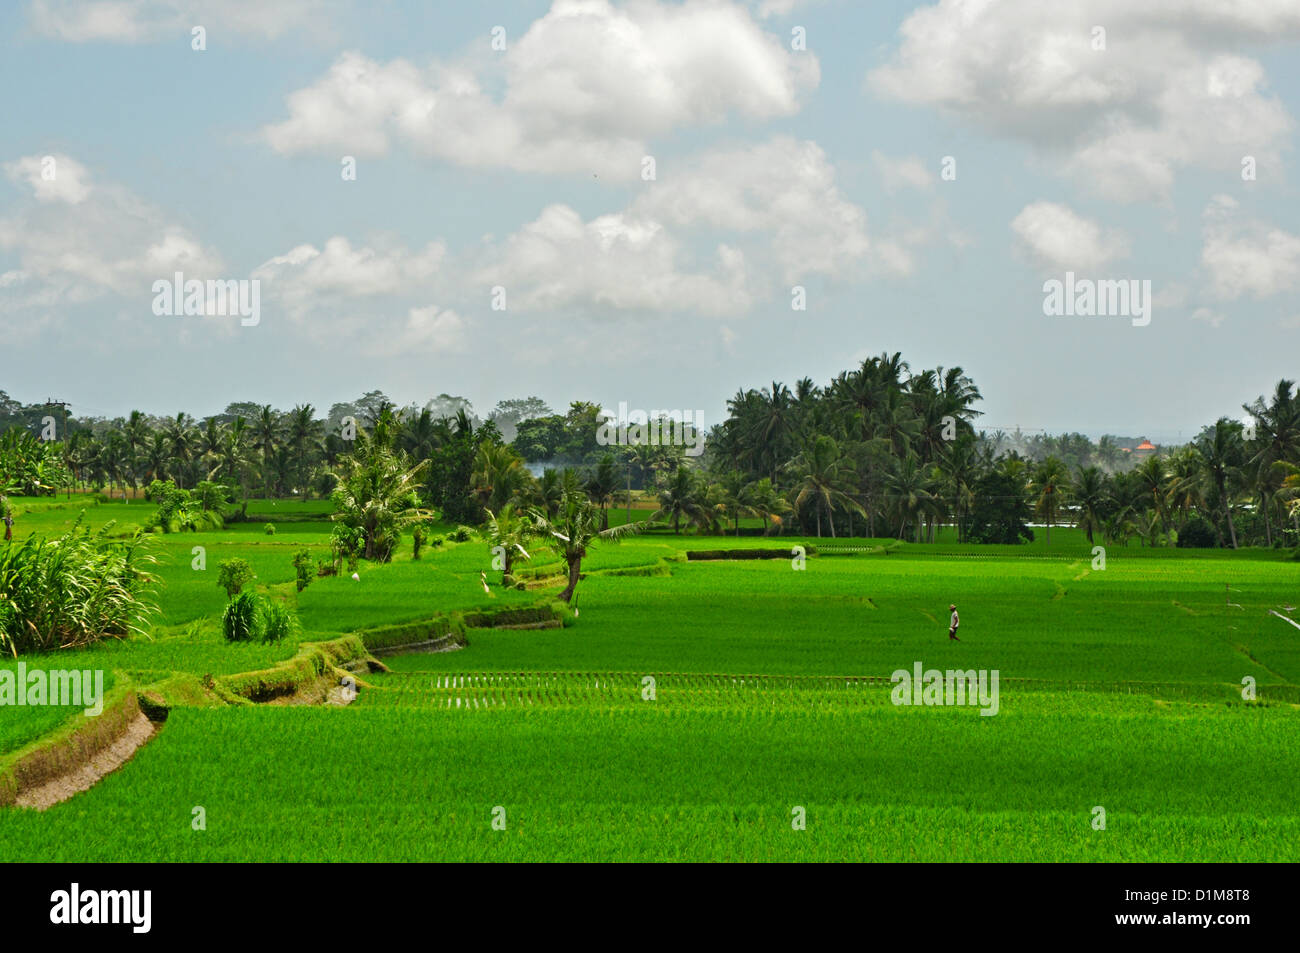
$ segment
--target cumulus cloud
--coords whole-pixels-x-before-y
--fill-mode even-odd
[[[1079,215],[1066,205],[1040,201],[1027,205],[1011,223],[1011,227],[1024,249],[1039,266],[1055,271],[1091,272],[1119,258],[1127,257],[1130,242],[1120,231],[1103,229],[1098,223]]]
[[[467,328],[465,320],[454,311],[431,305],[426,307],[410,309],[402,332],[389,341],[384,351],[391,354],[404,354],[424,352],[445,353],[464,352],[467,344]]]
[[[508,310],[549,311],[571,308],[590,311],[739,313],[751,305],[744,254],[726,245],[718,245],[710,272],[692,272],[680,266],[680,247],[659,222],[628,212],[603,215],[586,222],[573,208],[558,204],[546,207],[538,217],[488,252],[488,261],[477,273],[486,300],[489,289],[498,285],[506,290]]]
[[[1281,101],[1269,94],[1262,64],[1237,52],[1241,44],[1300,38],[1300,8],[1286,0],[1243,0],[1230,4],[1209,0],[1098,0],[1085,4],[1050,4],[1035,0],[940,0],[911,14],[900,27],[901,42],[892,61],[868,74],[868,88],[883,98],[941,108],[995,133],[1026,141],[1061,171],[1111,199],[1165,198],[1183,166],[1234,172],[1248,153],[1265,166],[1277,163],[1294,123]],[[1095,49],[1093,28],[1104,27],[1105,49]]]
[[[893,192],[905,188],[923,190],[931,188],[934,183],[934,177],[921,158],[913,156],[899,157],[890,157],[877,150],[872,150],[871,157],[881,177],[882,182],[887,192]]]
[[[813,274],[844,275],[869,261],[889,272],[900,271],[900,259],[884,248],[876,248],[868,237],[864,210],[844,197],[836,186],[833,166],[817,143],[780,136],[763,144],[709,150],[664,173],[632,207],[633,213],[677,226],[702,226],[762,236],[786,281]]]
[[[40,157],[29,157],[5,164],[9,177],[31,187],[33,201],[17,208],[13,214],[0,218],[0,250],[17,254],[20,268],[6,273],[7,284],[21,288],[22,294],[5,296],[4,310],[46,307],[88,301],[110,292],[139,301],[142,309],[150,308],[152,281],[171,278],[177,270],[195,278],[218,277],[222,270],[221,257],[178,224],[169,222],[163,212],[121,186],[109,184],[89,188],[87,170],[75,160],[62,155],[52,185],[39,177]],[[34,162],[38,171],[35,177],[30,174]]]
[[[284,154],[385,155],[397,144],[418,154],[469,166],[494,166],[533,172],[590,171],[610,179],[631,180],[637,176],[650,139],[685,126],[713,124],[732,116],[763,119],[794,114],[802,96],[820,80],[816,57],[792,51],[777,37],[763,31],[743,7],[727,2],[683,6],[644,0],[617,9],[605,0],[559,0],[501,54],[485,50],[462,62],[418,66],[402,58],[381,63],[354,51],[343,54],[319,81],[288,96],[288,118],[262,130],[271,147]],[[500,69],[504,86],[498,94],[488,88]]]
[[[1221,194],[1209,203],[1203,215],[1203,242],[1201,260],[1206,270],[1212,292],[1220,299],[1231,300],[1246,296],[1261,299],[1300,288],[1300,237],[1270,224],[1243,216],[1235,199]]]
[[[32,0],[29,9],[29,20],[34,30],[41,35],[69,42],[97,41],[131,43],[153,41],[171,37],[188,38],[193,27],[200,25],[213,32],[273,39],[297,28],[317,29],[341,4],[341,0],[276,0],[272,4],[259,0]]]
[[[377,247],[354,247],[346,237],[335,236],[328,239],[321,250],[310,244],[300,245],[259,265],[251,274],[264,282],[264,293],[279,301],[291,317],[302,318],[341,299],[373,298],[409,294],[427,291],[444,258],[446,250],[442,242],[430,242],[421,249],[411,250],[395,243],[385,243]]]
[[[90,193],[89,174],[82,164],[63,154],[24,157],[3,164],[4,173],[12,181],[29,187],[38,201],[50,201],[77,204],[85,200]]]

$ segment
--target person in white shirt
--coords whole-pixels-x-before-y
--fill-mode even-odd
[[[956,605],[952,603],[949,607],[951,614],[949,636],[950,640],[960,641],[956,633],[959,627],[960,621]]]

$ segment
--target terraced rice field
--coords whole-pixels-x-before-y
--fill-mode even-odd
[[[1099,571],[1081,534],[1058,528],[1051,547],[914,546],[882,540],[820,541],[858,553],[810,555],[802,571],[786,560],[685,561],[687,549],[772,547],[773,540],[648,536],[593,550],[579,591],[579,617],[563,629],[472,630],[462,651],[387,657],[390,672],[363,676],[358,699],[348,707],[257,705],[173,708],[162,731],[122,769],[46,813],[0,808],[0,858],[65,860],[1274,860],[1300,860],[1300,631],[1275,616],[1300,596],[1300,565],[1271,552],[1206,553],[1112,547]],[[322,551],[327,524],[301,521],[268,536],[245,529],[161,540],[161,617],[153,637],[67,655],[142,682],[174,672],[221,675],[265,667],[293,656],[300,643],[464,609],[527,605],[551,597],[553,589],[483,592],[478,576],[491,562],[485,542],[454,544],[361,571],[361,581],[326,577],[293,597],[291,555],[305,545]],[[304,630],[295,641],[273,646],[225,645],[214,624],[225,597],[215,584],[215,564],[228,553],[251,560],[263,585],[294,599]],[[999,671],[999,713],[984,718],[976,707],[895,706],[890,674],[919,662],[926,668]],[[0,753],[39,734],[63,715],[23,723],[0,712]],[[962,606],[961,644],[946,639],[946,606]],[[191,568],[195,545],[208,547],[208,570]],[[27,526],[66,518],[52,510],[27,516]],[[205,809],[206,830],[191,828],[196,806]],[[1257,700],[1242,700],[1243,679],[1253,679]]]

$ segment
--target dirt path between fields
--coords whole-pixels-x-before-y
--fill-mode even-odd
[[[86,762],[53,779],[19,794],[15,802],[17,806],[44,810],[90,788],[102,778],[128,761],[156,732],[154,725],[143,713],[139,713],[116,740],[93,756]]]

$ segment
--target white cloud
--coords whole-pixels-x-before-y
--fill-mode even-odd
[[[1300,288],[1300,237],[1277,227],[1241,215],[1237,201],[1221,194],[1210,202],[1203,215],[1203,241],[1201,261],[1207,271],[1212,291],[1220,299],[1231,300],[1246,296],[1261,299]]]
[[[31,157],[6,164],[10,177],[29,183],[37,200],[0,219],[0,251],[15,252],[21,266],[11,284],[21,282],[27,296],[6,298],[5,310],[48,307],[91,300],[109,292],[138,301],[143,312],[149,311],[152,281],[183,271],[187,278],[217,277],[223,268],[220,256],[189,233],[183,226],[168,222],[163,212],[118,185],[109,184],[90,189],[85,183],[89,176],[84,167],[70,157],[59,157],[54,193],[42,190],[47,183],[29,176]]]
[[[1191,166],[1236,173],[1245,154],[1254,155],[1263,167],[1277,163],[1294,123],[1282,103],[1269,94],[1262,65],[1236,52],[1241,43],[1300,37],[1300,7],[1288,0],[1241,0],[1230,5],[1213,0],[1098,0],[1085,4],[1044,3],[1039,0],[942,0],[913,13],[902,23],[900,45],[893,61],[869,74],[867,86],[884,98],[939,107],[994,132],[1031,143],[1043,159],[1106,197],[1122,200],[1166,197],[1180,168]],[[1092,29],[1104,25],[1106,49],[1094,50]]]
[[[552,205],[488,254],[489,262],[477,272],[485,302],[492,286],[505,287],[508,311],[547,311],[575,308],[598,314],[609,311],[736,313],[746,311],[751,304],[744,254],[726,245],[718,245],[711,273],[692,273],[679,267],[680,248],[659,222],[628,212],[604,215],[585,222],[577,212],[565,205]]]
[[[869,262],[892,272],[900,271],[900,262],[894,254],[880,254],[867,235],[865,211],[842,196],[835,183],[835,173],[823,150],[814,142],[778,137],[764,144],[712,150],[681,163],[680,168],[660,169],[660,176],[632,206],[633,213],[673,225],[711,227],[739,233],[761,233],[767,240],[784,280],[791,281],[810,274],[844,275]]]
[[[910,188],[922,190],[932,188],[935,179],[921,158],[913,156],[901,157],[890,157],[874,149],[870,155],[881,176],[886,191],[893,192],[903,188]]]
[[[409,294],[428,290],[445,256],[445,246],[440,242],[431,242],[421,249],[413,251],[394,243],[385,243],[377,248],[367,246],[355,248],[345,236],[333,236],[326,241],[322,250],[308,244],[298,246],[283,255],[271,258],[253,270],[252,277],[263,280],[265,293],[280,301],[291,317],[300,318],[311,315],[322,306],[328,307],[336,300]]]
[[[384,155],[397,143],[423,155],[470,166],[496,166],[538,172],[589,171],[613,180],[636,179],[650,140],[684,126],[718,123],[733,115],[759,119],[791,115],[798,110],[801,97],[819,82],[819,67],[813,54],[791,52],[781,39],[763,31],[744,8],[729,2],[680,5],[641,0],[619,9],[602,0],[559,0],[502,54],[488,50],[486,42],[461,65],[435,63],[424,69],[400,58],[383,64],[355,52],[344,53],[319,81],[288,96],[288,118],[263,130],[270,145],[283,154]],[[484,88],[496,71],[504,71],[504,89],[498,96]]]
[[[1119,258],[1126,257],[1129,249],[1128,239],[1118,230],[1105,230],[1095,222],[1082,217],[1065,205],[1043,201],[1028,204],[1011,223],[1011,227],[1023,247],[1041,267],[1056,271],[1091,272]]]
[[[82,164],[63,154],[23,157],[4,164],[3,168],[8,178],[17,183],[29,185],[37,201],[53,201],[77,204],[85,200],[90,194],[89,174]]]
[[[394,335],[375,335],[369,338],[367,348],[371,353],[386,356],[418,354],[432,352],[436,354],[459,353],[465,351],[468,343],[466,321],[453,310],[431,306],[409,308],[405,325]]]
[[[263,0],[32,0],[29,9],[29,19],[36,33],[68,42],[100,41],[134,43],[176,38],[188,44],[192,27],[201,26],[211,32],[272,39],[298,28],[317,29],[340,3],[335,0],[276,0],[270,4]]]

